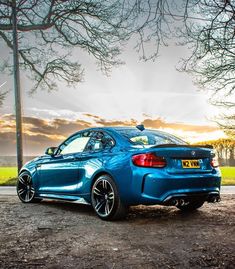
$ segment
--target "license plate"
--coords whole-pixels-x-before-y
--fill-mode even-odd
[[[187,169],[200,168],[200,165],[199,160],[182,160],[182,167]]]

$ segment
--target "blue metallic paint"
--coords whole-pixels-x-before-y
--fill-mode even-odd
[[[90,204],[90,195],[92,184],[95,178],[100,175],[106,173],[110,175],[116,183],[121,200],[126,204],[130,205],[141,204],[161,204],[166,199],[172,195],[180,194],[218,192],[219,194],[220,188],[221,175],[219,168],[211,168],[210,163],[211,149],[189,148],[184,147],[176,148],[140,148],[132,145],[113,128],[92,128],[87,130],[94,130],[103,131],[112,136],[116,143],[112,149],[99,152],[87,153],[53,156],[45,156],[39,157],[25,164],[21,171],[27,170],[32,176],[33,184],[36,191],[36,197],[47,198],[54,198],[70,200],[75,200],[84,199]],[[164,156],[168,164],[166,168],[146,168],[134,166],[131,160],[132,155],[144,152],[155,152],[160,156]],[[205,153],[209,156],[203,160],[200,171],[193,169],[189,171],[182,170],[180,160],[190,150],[195,150],[198,158]],[[172,154],[176,155],[177,159],[172,159]]]

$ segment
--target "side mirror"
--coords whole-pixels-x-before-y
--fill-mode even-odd
[[[45,154],[47,155],[54,156],[57,149],[57,147],[50,147],[46,149]]]

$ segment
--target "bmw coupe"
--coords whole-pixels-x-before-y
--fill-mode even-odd
[[[206,202],[218,202],[220,198],[220,190],[221,176],[214,150],[211,146],[190,145],[175,136],[160,131],[145,129],[143,125],[135,127],[116,127],[92,128],[80,131],[72,135],[57,147],[51,147],[47,149],[44,156],[38,157],[24,165],[19,174],[17,185],[17,193],[20,200],[25,203],[39,202],[43,199],[59,199],[84,202],[91,204],[99,217],[104,220],[119,219],[125,216],[129,206],[138,204],[175,206],[181,210],[188,211],[195,210],[200,207]]]

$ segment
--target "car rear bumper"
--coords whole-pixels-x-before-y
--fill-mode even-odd
[[[215,202],[220,200],[220,191],[221,177],[219,169],[211,173],[198,174],[196,173],[192,174],[178,175],[171,175],[167,173],[162,172],[154,173],[134,174],[132,187],[133,193],[132,201],[135,201],[135,204],[144,204],[148,205],[155,204],[172,205],[176,202],[174,200],[186,199],[189,200],[202,200],[210,202]]]
[[[220,190],[217,188],[204,189],[206,188],[202,189],[189,189],[191,190],[182,189],[174,190],[170,192],[164,193],[161,197],[153,196],[148,195],[144,193],[141,194],[137,203],[138,204],[152,205],[156,204],[167,205],[175,205],[182,199],[185,201],[192,201],[201,200],[211,202],[219,202],[220,200]]]

